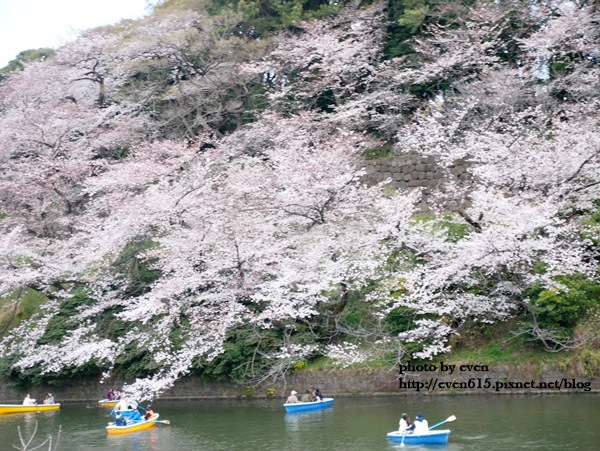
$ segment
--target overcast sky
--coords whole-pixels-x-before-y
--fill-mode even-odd
[[[147,14],[147,0],[0,0],[0,68],[3,67],[21,51],[36,48],[46,47],[57,48],[63,43],[76,37],[77,32],[98,26],[112,24],[126,18],[138,18]]]

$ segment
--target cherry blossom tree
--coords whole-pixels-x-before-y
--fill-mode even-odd
[[[597,280],[597,229],[584,226],[600,196],[600,154],[597,142],[599,64],[591,59],[597,38],[595,5],[563,2],[546,10],[539,4],[482,2],[450,25],[431,25],[413,41],[414,55],[382,61],[385,23],[382,5],[348,8],[335,17],[300,24],[270,41],[253,41],[238,34],[232,16],[209,18],[190,12],[160,12],[150,17],[88,32],[43,62],[29,63],[0,83],[0,295],[16,304],[31,289],[46,297],[40,312],[3,336],[1,355],[18,371],[42,376],[90,366],[110,377],[141,359],[145,365],[125,391],[145,399],[157,397],[179,378],[220,359],[241,330],[252,348],[242,366],[244,379],[255,382],[282,376],[299,362],[321,354],[347,365],[392,351],[398,358],[429,358],[449,350],[449,339],[473,323],[501,321],[523,311],[537,315],[532,288],[565,292],[567,275]],[[429,195],[427,215],[415,210],[420,192],[396,190],[385,183],[367,186],[361,154],[386,144],[397,155],[408,153],[435,158],[446,177]],[[359,303],[366,323],[350,325],[344,316],[352,302]],[[398,311],[415,319],[402,330],[385,327]],[[257,111],[253,88],[268,91],[269,111]],[[458,161],[466,167],[471,177],[457,181],[451,174]],[[509,28],[516,8],[528,33]],[[535,75],[542,54],[549,64],[548,78]],[[406,342],[417,342],[418,350],[408,357]],[[550,344],[540,325],[533,332]],[[503,50],[510,47],[517,57],[507,58]],[[567,71],[555,65],[569,60]]]
[[[76,322],[82,323],[57,345],[43,345],[44,353],[26,351],[32,342],[10,345],[11,352],[28,354],[16,364],[22,368],[39,365],[47,372],[63,366],[79,365],[86,359],[96,359],[112,366],[119,355],[118,348],[132,342],[150,352],[160,369],[151,379],[140,380],[128,388],[146,396],[155,396],[187,372],[198,359],[209,361],[220,353],[228,331],[240,324],[250,324],[259,329],[278,328],[287,339],[272,357],[276,361],[288,358],[291,348],[296,358],[305,357],[316,349],[313,345],[301,346],[293,341],[295,325],[328,312],[336,316],[343,310],[347,291],[364,285],[377,274],[381,261],[382,244],[392,230],[401,231],[409,216],[413,198],[382,198],[380,186],[368,188],[361,183],[357,153],[374,143],[361,134],[328,127],[308,116],[288,119],[267,115],[263,120],[188,161],[174,171],[162,162],[162,175],[145,162],[141,174],[138,160],[144,153],[133,152],[115,168],[91,179],[84,189],[92,198],[80,227],[86,230],[72,238],[70,250],[82,274],[107,256],[114,255],[134,239],[152,240],[157,245],[143,252],[140,258],[155,261],[154,267],[162,276],[143,294],[129,298],[119,318],[133,327],[118,343],[99,339],[90,321],[101,311],[123,303],[119,298],[129,281],[110,276],[109,268],[88,279],[90,296],[97,301],[81,310]],[[174,150],[174,155],[184,155],[183,148],[155,144],[139,151],[162,160],[164,152]],[[325,293],[334,289],[341,293],[333,302]],[[74,344],[91,343],[85,355]],[[144,192],[127,195],[128,186]]]

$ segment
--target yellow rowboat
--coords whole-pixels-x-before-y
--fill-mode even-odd
[[[25,405],[11,404],[0,404],[0,414],[24,413],[31,412],[37,412],[44,411],[57,410],[61,408],[59,403],[54,404]]]
[[[121,434],[140,431],[143,430],[148,429],[155,426],[157,422],[162,422],[158,420],[160,414],[155,413],[153,417],[148,420],[143,420],[139,422],[134,423],[123,426],[116,426],[115,423],[110,423],[106,428],[108,434]],[[164,421],[164,423],[168,424],[171,422]]]
[[[105,407],[111,407],[109,408],[115,407],[119,400],[113,400],[103,399],[98,401],[99,405]]]

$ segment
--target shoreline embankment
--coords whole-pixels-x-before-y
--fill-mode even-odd
[[[325,396],[413,396],[495,394],[527,394],[600,393],[600,378],[583,375],[573,371],[563,371],[538,365],[504,366],[469,366],[433,364],[427,366],[415,366],[401,369],[397,368],[357,368],[313,370],[303,369],[275,382],[268,381],[256,386],[239,386],[229,382],[209,381],[193,376],[182,378],[159,399],[228,399],[286,397],[292,389],[301,393],[313,387],[319,387]],[[39,385],[26,388],[16,387],[9,380],[2,380],[0,386],[0,403],[20,403],[28,392],[40,402],[48,392],[53,393],[58,402],[94,402],[105,397],[109,388],[120,388],[129,381],[114,379],[105,380],[102,384],[98,379],[80,380],[63,380],[61,385]]]

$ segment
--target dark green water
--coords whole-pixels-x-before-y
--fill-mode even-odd
[[[171,425],[160,424],[149,430],[118,436],[107,436],[105,429],[109,410],[92,404],[63,404],[61,411],[0,416],[0,450],[9,450],[19,443],[17,427],[27,436],[31,436],[36,420],[39,426],[33,444],[38,444],[50,433],[55,436],[60,424],[62,428],[59,450],[100,450],[171,451],[178,450],[250,450],[254,451],[285,450],[319,451],[334,450],[397,450],[401,445],[387,441],[386,433],[397,428],[400,414],[406,410],[412,418],[421,411],[432,426],[454,414],[458,420],[438,427],[452,429],[448,446],[405,446],[404,450],[444,449],[449,451],[470,450],[513,450],[517,449],[552,450],[600,450],[600,394],[582,394],[578,395],[430,396],[354,398],[338,398],[331,409],[301,414],[286,414],[280,400],[156,401],[153,409],[161,414],[161,418],[171,420]]]

